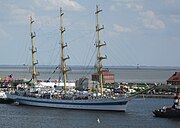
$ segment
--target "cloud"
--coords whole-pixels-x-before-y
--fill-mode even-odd
[[[75,10],[83,10],[85,8],[83,7],[79,4],[76,2],[72,0],[63,0],[62,3],[66,6]]]
[[[7,20],[6,24],[14,26],[19,25],[21,25],[20,26],[29,24],[29,17],[32,16],[35,21],[35,25],[36,23],[39,29],[40,28],[43,26],[48,27],[52,27],[56,26],[57,27],[58,22],[59,24],[59,17],[57,16],[47,15],[45,11],[47,11],[47,9],[51,9],[58,10],[60,6],[60,0],[58,3],[58,0],[35,0],[30,2],[32,6],[28,6],[29,3],[25,3],[27,4],[21,2],[19,3],[4,3],[0,1],[0,8],[1,6],[3,10],[1,15],[6,15],[6,20],[8,16],[8,22]],[[76,1],[67,0],[63,0],[63,4],[64,2],[69,8],[71,7],[74,9],[72,10],[77,10],[81,8],[82,7],[75,2]],[[45,8],[45,10],[41,10],[41,7],[42,8]],[[1,29],[1,34],[3,33]],[[37,6],[38,4],[39,6]]]
[[[54,10],[60,7],[61,6],[62,6],[69,9],[77,11],[80,11],[86,9],[77,2],[73,0],[61,0],[63,1],[55,0],[34,0],[34,2],[36,5],[36,6],[40,7],[45,10]]]
[[[109,36],[112,37],[116,36],[120,33],[132,32],[130,31],[133,31],[129,28],[122,26],[118,24],[113,24],[112,29],[113,27],[113,30],[108,32]]]
[[[180,15],[174,15],[170,16],[171,21],[174,23],[180,24]]]
[[[178,1],[180,0],[165,0],[166,4],[170,5],[168,4],[174,4]]]
[[[132,10],[138,14],[141,18],[141,20],[145,28],[152,29],[164,29],[166,26],[164,22],[151,10],[146,10],[142,4],[141,0],[135,0],[137,1],[131,0],[113,0],[113,2],[114,2],[110,8],[111,10],[115,11],[120,7],[125,7]]]
[[[4,10],[0,12],[2,13],[1,14],[4,19],[6,19],[6,20],[5,24],[7,25],[8,24],[12,25],[13,24],[25,24],[23,23],[27,22],[27,16],[30,16],[33,12],[29,9],[23,6],[21,6],[12,2],[0,2],[0,6],[1,10]]]
[[[119,33],[124,32],[131,32],[131,29],[129,28],[127,28],[117,24],[113,24],[113,29],[114,31]]]
[[[0,28],[0,39],[6,38],[8,35],[4,30]]]
[[[39,27],[44,26],[51,26],[55,25],[55,21],[57,21],[57,19],[53,18],[49,17],[51,16],[38,15],[38,13],[34,12],[35,10],[33,12],[31,8],[25,8],[21,6],[13,5],[9,5],[8,8],[9,8],[9,12],[8,12],[9,17],[10,17],[12,18],[10,19],[14,21],[9,23],[15,25],[20,25],[25,24],[26,26],[29,22],[30,17],[31,15],[34,21],[35,19],[36,25],[37,23]]]
[[[139,11],[143,10],[143,6],[136,3],[127,3],[126,6],[131,9],[133,9],[137,11]]]
[[[154,29],[164,29],[165,27],[165,23],[157,17],[153,11],[146,11],[144,12],[140,12],[140,14],[143,18],[143,22],[145,27],[147,28]]]
[[[135,0],[137,1],[131,0],[112,0],[113,2],[113,3],[110,7],[110,9],[116,11],[114,10],[118,10],[119,7],[125,7],[137,10],[139,10],[143,8],[143,6],[137,3],[142,0]]]
[[[11,12],[12,16],[12,18],[16,20],[18,22],[16,23],[22,24],[26,24],[27,22],[28,17],[32,16],[30,15],[34,16],[35,14],[30,10],[18,8],[15,8],[17,9],[13,9],[15,10]]]
[[[165,27],[165,23],[157,17],[153,11],[151,10],[145,10],[143,6],[139,4],[132,2],[128,3],[125,5],[129,8],[134,10],[138,12],[141,17],[142,15],[142,20],[144,24],[145,27],[151,29],[164,29]]]

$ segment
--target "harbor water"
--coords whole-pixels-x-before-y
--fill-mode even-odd
[[[0,104],[0,127],[3,128],[180,128],[180,119],[174,119],[162,118],[154,117],[152,111],[166,105],[167,106],[171,106],[173,101],[172,99],[159,99],[147,98],[145,99],[134,99],[128,103],[128,107],[126,112],[119,112],[97,111],[74,110],[64,109],[60,109],[40,107],[26,106],[19,106],[12,104]]]
[[[61,109],[41,107],[26,106],[10,104],[0,104],[0,128],[180,128],[180,119],[176,119],[160,118],[154,117],[152,111],[156,109],[162,108],[164,106],[171,106],[173,103],[173,99],[149,98],[135,98],[129,102],[126,112],[119,112],[97,111],[73,110],[65,109]],[[109,71],[112,71],[115,75],[116,81],[119,82],[158,82],[165,83],[168,78],[175,72],[180,71],[179,69],[162,69],[158,70],[152,69],[146,69],[142,70],[134,69],[113,69]],[[5,77],[12,73],[14,78],[32,78],[29,72],[26,68],[8,67],[0,67],[0,78]],[[81,77],[87,77],[91,78],[92,71],[89,70],[88,72],[78,68],[68,74],[68,79],[75,80]],[[50,77],[53,79],[58,79],[58,73],[52,74],[53,69],[43,68],[37,69],[40,73],[39,79],[47,79]]]
[[[140,82],[152,83],[156,82],[157,83],[166,83],[166,80],[172,75],[176,72],[180,72],[180,68],[178,67],[162,67],[158,67],[148,68],[150,67],[141,68],[137,69],[136,67],[115,68],[109,67],[108,69],[113,73],[115,74],[115,81],[118,82],[137,82],[142,83]],[[17,79],[22,78],[26,78],[30,79],[31,77],[31,71],[30,67],[26,66],[25,67],[21,66],[0,66],[0,78],[6,77],[11,74],[13,75],[13,77]],[[95,73],[96,71],[95,69],[82,67],[76,66],[72,67],[71,68],[71,72],[68,72],[67,75],[67,79],[70,80],[77,80],[82,77],[86,77],[90,79],[91,79],[91,74]],[[62,77],[57,69],[55,73],[54,70],[57,67],[53,66],[51,67],[45,66],[41,66],[37,68],[37,70],[39,73],[38,79],[46,80],[50,78],[53,80],[58,79],[60,78],[58,77]]]

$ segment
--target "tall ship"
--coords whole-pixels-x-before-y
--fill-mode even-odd
[[[97,19],[96,31],[97,33],[97,44],[96,46],[98,50],[97,60],[98,62],[97,71],[99,75],[99,88],[97,93],[101,95],[87,94],[82,94],[76,90],[74,91],[69,91],[67,88],[67,83],[66,77],[69,70],[68,68],[67,70],[66,60],[70,58],[69,57],[65,57],[65,49],[68,45],[64,43],[64,37],[65,29],[63,26],[63,16],[64,14],[61,7],[60,10],[60,22],[61,44],[61,65],[59,66],[63,75],[63,82],[64,86],[62,90],[58,91],[50,91],[52,92],[47,94],[43,93],[44,94],[36,93],[39,91],[31,91],[34,89],[28,89],[25,91],[20,92],[8,93],[7,96],[8,98],[13,100],[19,104],[35,106],[46,107],[69,109],[97,110],[114,111],[120,111],[125,112],[129,101],[130,101],[132,97],[121,96],[107,95],[103,92],[103,67],[102,60],[107,58],[106,56],[102,56],[101,53],[101,47],[105,45],[105,43],[101,43],[100,36],[100,32],[103,28],[100,27],[99,18],[99,14],[102,10],[101,11],[97,5],[96,7],[96,12],[95,12]],[[33,67],[32,78],[34,82],[35,87],[36,86],[38,85],[37,81],[36,64],[38,64],[34,62],[34,55],[36,51],[34,48],[34,43],[33,39],[35,36],[32,31],[32,25],[34,21],[30,17],[30,22],[32,49],[32,63]],[[42,91],[43,89],[39,90]]]

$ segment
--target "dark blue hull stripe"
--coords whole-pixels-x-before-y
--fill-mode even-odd
[[[79,103],[75,102],[77,103],[69,102],[71,103],[60,101],[60,102],[46,101],[41,101],[35,100],[25,99],[17,98],[16,100],[21,103],[21,101],[31,102],[38,103],[42,103],[53,104],[57,104],[72,105],[126,105],[128,101],[121,101],[113,102],[109,102],[101,103],[103,102],[95,103]]]

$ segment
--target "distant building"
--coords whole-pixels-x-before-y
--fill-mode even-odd
[[[180,72],[176,72],[167,80],[167,84],[174,85],[180,85]]]
[[[90,88],[97,88],[98,82],[89,80],[88,78],[78,78],[80,79],[76,81],[76,88],[80,90],[86,90]]]
[[[115,75],[108,70],[103,70],[102,77],[103,75],[103,82],[104,84],[109,83],[114,83],[115,81]],[[93,75],[92,73],[92,81],[98,81],[99,83],[99,74],[98,73],[94,73]]]

